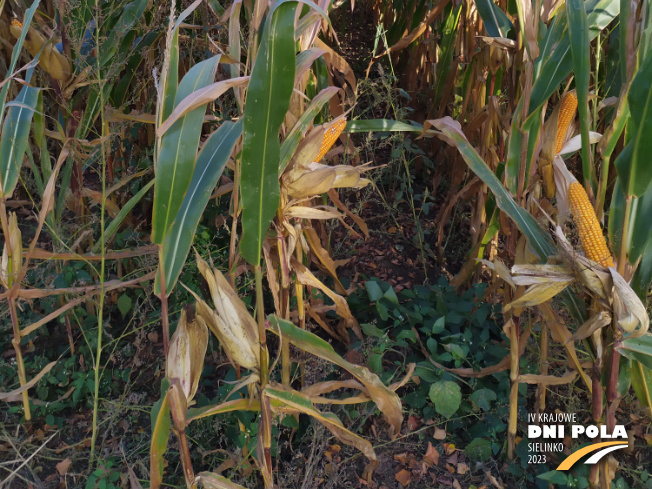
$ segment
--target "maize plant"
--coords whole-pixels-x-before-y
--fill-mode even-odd
[[[619,377],[620,368],[630,369],[633,386],[643,405],[650,405],[649,393],[652,352],[648,317],[644,303],[652,278],[648,248],[649,232],[642,220],[649,201],[649,166],[642,157],[650,142],[642,133],[650,124],[648,108],[651,100],[648,79],[652,65],[649,35],[632,35],[620,45],[622,84],[609,118],[598,112],[605,109],[606,94],[589,91],[590,74],[589,52],[592,39],[621,13],[622,36],[643,31],[651,24],[648,10],[640,16],[628,7],[620,13],[618,1],[570,1],[555,10],[536,4],[542,11],[534,13],[528,3],[517,2],[518,46],[503,38],[509,17],[491,2],[478,2],[477,11],[485,25],[490,45],[497,46],[506,54],[497,70],[521,69],[511,124],[501,122],[493,88],[485,106],[498,115],[498,121],[484,126],[479,153],[468,140],[478,126],[462,112],[459,123],[448,117],[426,121],[422,130],[423,136],[436,135],[457,149],[469,168],[483,181],[493,197],[482,197],[489,220],[482,243],[489,243],[501,229],[506,231],[505,245],[514,264],[510,271],[499,258],[483,262],[511,286],[505,289],[505,330],[510,342],[511,408],[508,432],[508,456],[513,457],[517,431],[517,399],[519,382],[539,384],[538,409],[545,409],[545,386],[569,382],[579,374],[592,397],[592,419],[613,431],[620,394],[629,388],[629,375]],[[531,316],[523,311],[536,306],[543,321],[540,331],[542,359],[540,376],[519,373],[520,348],[532,329]],[[570,371],[561,379],[547,374],[548,333],[566,349]],[[617,177],[608,214],[611,252],[600,226],[609,183],[610,159],[624,133],[624,147],[616,158]],[[592,370],[587,373],[579,361],[574,342],[591,338]],[[592,468],[590,482],[595,485],[613,480],[613,467],[606,460]],[[500,139],[503,133],[509,135],[504,144],[504,168],[486,150],[487,144]],[[573,334],[550,304],[561,300],[579,326]],[[581,177],[570,172],[561,157],[581,149]],[[568,241],[565,230],[568,216],[572,215],[582,254]],[[544,125],[545,107],[551,105],[561,83],[566,81],[566,90]],[[540,17],[549,25],[545,33],[538,33],[538,25],[527,20]],[[579,113],[579,135],[572,137],[576,108]],[[499,222],[498,210],[511,218],[513,223]],[[551,237],[544,229],[552,224],[556,232]],[[472,264],[462,270],[468,279]],[[603,124],[602,136],[594,129]],[[575,89],[567,90],[572,80]]]
[[[151,412],[154,429],[150,453],[151,487],[159,487],[163,480],[163,460],[170,428],[176,431],[187,487],[202,481],[207,487],[237,487],[214,473],[193,474],[185,430],[192,420],[236,410],[258,411],[260,418],[255,459],[266,488],[274,485],[271,455],[271,428],[276,416],[308,414],[328,428],[338,439],[361,450],[370,461],[363,475],[369,480],[378,461],[370,442],[346,429],[335,415],[318,410],[314,405],[333,401],[321,396],[340,388],[356,388],[360,394],[344,402],[375,402],[396,436],[402,424],[401,402],[395,392],[408,378],[387,388],[369,369],[351,364],[335,353],[330,345],[305,329],[305,311],[328,329],[318,315],[329,309],[311,310],[303,296],[303,286],[318,288],[333,300],[335,310],[346,324],[338,330],[340,339],[348,343],[348,326],[360,331],[343,297],[330,290],[308,270],[310,249],[337,282],[335,267],[310,222],[343,217],[340,211],[351,215],[333,191],[339,188],[362,188],[371,182],[361,176],[369,167],[319,164],[347,125],[343,114],[329,123],[309,128],[316,116],[338,91],[327,86],[318,92],[305,110],[294,98],[292,89],[304,89],[309,67],[325,50],[309,48],[321,28],[324,12],[313,7],[296,17],[296,1],[281,1],[269,7],[264,24],[257,24],[263,17],[253,16],[250,21],[252,39],[247,52],[249,74],[213,83],[220,55],[194,65],[180,82],[175,79],[180,25],[199,4],[198,0],[176,18],[172,10],[157,108],[155,169],[156,173],[152,238],[159,250],[159,267],[155,286],[161,300],[167,368],[161,399]],[[198,256],[196,265],[208,284],[213,306],[195,294],[195,309],[184,309],[173,342],[168,346],[167,299],[178,278],[202,212],[229,157],[233,157],[235,178],[232,196],[235,223],[241,211],[242,234],[238,253],[249,263],[255,272],[257,320],[251,316],[232,286],[236,273],[230,273],[232,283]],[[237,384],[248,387],[248,396],[201,409],[188,409],[196,372],[201,371],[203,335],[185,333],[191,330],[204,331],[203,324],[215,335],[234,366],[250,371]],[[290,345],[348,370],[357,380],[315,384],[296,391],[289,383]],[[224,122],[196,153],[206,105],[232,87],[243,110],[241,122]],[[271,331],[280,337],[283,383],[273,382],[266,336]],[[263,257],[278,316],[266,317],[262,298]],[[297,295],[299,327],[290,322],[290,293]],[[338,208],[314,204],[315,197],[328,193]],[[228,18],[230,29],[239,24],[238,9],[233,8]],[[295,34],[307,49],[295,55]],[[271,222],[278,233],[273,239],[266,238]],[[235,251],[231,257],[231,271],[240,265]],[[286,135],[280,143],[278,133]]]

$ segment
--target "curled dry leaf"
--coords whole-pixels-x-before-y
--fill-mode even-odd
[[[649,317],[645,307],[637,295],[619,273],[612,266],[609,268],[613,281],[615,294],[614,295],[614,311],[618,324],[624,331],[631,334],[631,336],[636,337],[644,335],[649,330]]]
[[[423,459],[428,465],[434,466],[438,465],[440,455],[437,449],[428,441],[428,447]]]
[[[411,473],[410,471],[406,469],[401,469],[395,476],[396,481],[403,487],[407,487],[412,481]]]

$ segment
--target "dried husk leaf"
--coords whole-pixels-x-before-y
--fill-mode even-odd
[[[621,275],[614,268],[610,266],[609,271],[612,277],[614,286],[614,311],[618,325],[626,332],[631,334],[632,338],[644,335],[649,330],[649,318],[646,308],[637,295]]]
[[[211,269],[205,261],[197,254],[197,260],[199,271],[206,280],[208,284],[217,313],[226,324],[236,323],[240,324],[249,342],[258,346],[259,341],[257,324],[250,314],[245,305],[220,271],[216,269]]]
[[[527,374],[521,375],[517,378],[519,383],[539,384],[546,385],[560,385],[567,384],[571,382],[577,377],[577,371],[571,371],[573,372],[568,372],[561,377],[551,376],[545,375]]]
[[[208,330],[205,320],[200,316],[195,314],[190,306],[184,306],[176,330],[171,340],[167,358],[167,376],[171,379],[178,379],[182,390],[188,403],[193,399],[197,389],[203,366],[208,343]]]
[[[526,286],[543,283],[556,282],[564,282],[569,283],[575,280],[574,276],[566,266],[545,264],[546,265],[514,265],[511,270],[514,283],[519,286]]]
[[[205,321],[208,327],[218,339],[232,361],[246,368],[257,368],[259,364],[259,343],[257,325],[236,293],[219,270],[210,268],[208,264],[197,254],[197,263],[200,272],[208,284],[216,310],[211,309],[201,298],[191,291],[197,301],[197,312]]]
[[[259,364],[259,349],[246,340],[247,339],[241,327],[237,325],[233,327],[224,322],[218,314],[205,303],[202,299],[195,295],[197,312],[205,320],[207,325],[211,331],[217,338],[231,361],[246,368],[251,369],[257,368]]]
[[[593,333],[610,324],[612,319],[611,315],[605,311],[600,311],[599,313],[592,316],[583,324],[577,329],[577,331],[568,338],[564,343],[570,343],[587,338],[593,334]]]
[[[546,283],[533,285],[528,288],[522,296],[506,305],[504,310],[507,311],[514,308],[519,308],[530,307],[538,305],[549,300],[564,290],[573,280],[568,281],[563,281]]]

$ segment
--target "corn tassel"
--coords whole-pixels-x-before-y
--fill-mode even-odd
[[[578,103],[576,93],[575,91],[570,91],[562,98],[560,111],[558,119],[557,133],[555,155],[559,154],[563,146],[565,138],[569,125],[574,118]]]
[[[319,154],[315,160],[317,162],[321,160],[327,153],[338,139],[346,125],[347,120],[343,117],[339,119],[336,119],[332,125],[325,131],[323,140],[321,148]]]
[[[614,263],[610,252],[608,248],[598,220],[593,207],[583,186],[578,181],[572,181],[568,187],[568,195],[569,205],[576,224],[583,249],[586,257],[606,267],[613,267]]]

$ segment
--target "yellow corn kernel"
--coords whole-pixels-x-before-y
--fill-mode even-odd
[[[559,154],[563,146],[565,137],[569,126],[571,122],[574,119],[578,104],[575,90],[566,94],[562,99],[561,106],[558,118],[558,125],[555,154]]]
[[[21,21],[20,22],[17,18],[13,18],[15,19],[12,19],[10,24],[13,26],[14,26],[18,27],[22,29],[23,25]]]
[[[584,188],[579,182],[575,181],[569,184],[568,191],[568,195],[569,205],[575,221],[582,246],[586,257],[606,267],[613,267],[614,263],[592,205]]]
[[[341,134],[347,122],[345,118],[337,119],[334,124],[329,127],[324,133],[324,137],[320,151],[315,161],[319,162],[326,154],[337,140]]]

